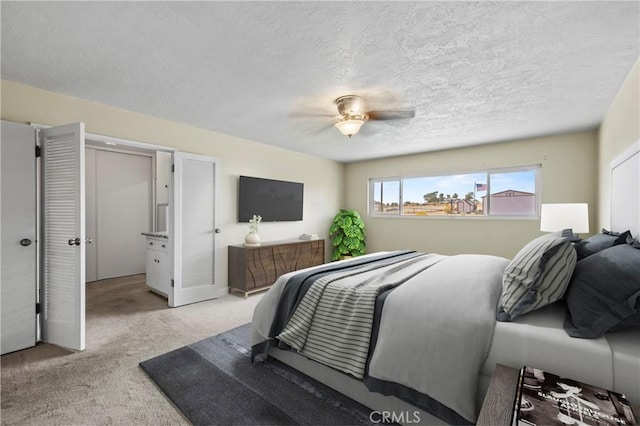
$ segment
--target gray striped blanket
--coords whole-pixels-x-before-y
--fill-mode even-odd
[[[421,254],[414,257],[383,265],[367,264],[358,269],[326,275],[315,281],[307,292],[284,329],[277,338],[309,358],[349,374],[360,379],[364,377],[372,330],[376,298],[380,292],[399,285],[441,261],[445,257],[435,254]]]

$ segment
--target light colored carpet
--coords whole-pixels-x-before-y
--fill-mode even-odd
[[[248,298],[232,294],[213,300],[176,308],[168,308],[165,299],[149,291],[144,284],[144,274],[95,282],[87,284],[86,351],[72,352],[49,344],[39,343],[36,347],[1,356],[1,405],[0,416],[2,425],[54,424],[95,425],[113,424],[122,425],[141,424],[189,424],[182,415],[144,373],[138,366],[140,362],[251,321],[253,310],[263,293],[254,294]]]

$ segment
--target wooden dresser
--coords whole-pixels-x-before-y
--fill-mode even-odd
[[[269,288],[279,276],[285,273],[325,263],[324,239],[317,240],[294,240],[266,242],[256,247],[248,247],[241,245],[232,245],[228,247],[228,273],[230,290],[244,293],[245,297],[249,294]]]

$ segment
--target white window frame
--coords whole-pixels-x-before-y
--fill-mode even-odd
[[[369,179],[369,198],[368,206],[369,216],[389,217],[390,216],[402,216],[402,205],[403,201],[402,188],[402,178],[398,177],[389,177],[387,178]],[[374,212],[374,195],[375,183],[379,183],[383,184],[386,182],[395,182],[399,182],[399,207],[398,214],[392,213]]]
[[[368,183],[368,216],[375,218],[431,219],[442,219],[457,220],[461,219],[480,220],[505,219],[539,219],[540,215],[541,198],[541,178],[542,168],[541,164],[534,164],[512,167],[496,168],[481,170],[458,172],[431,174],[417,174],[387,177],[377,178],[369,178]],[[478,173],[485,173],[487,177],[486,181],[487,187],[487,206],[488,214],[478,215],[403,215],[404,204],[403,197],[403,182],[405,179],[442,177],[469,174],[475,174]],[[491,191],[491,174],[517,173],[523,171],[535,171],[535,214],[491,214],[491,203],[489,195]],[[374,206],[375,196],[374,192],[375,184],[386,182],[399,182],[399,194],[398,198],[399,208],[397,213],[392,213],[374,212]]]

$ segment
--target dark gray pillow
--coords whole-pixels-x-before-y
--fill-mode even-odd
[[[508,265],[503,275],[503,285],[501,302],[496,318],[500,321],[511,321],[526,313],[540,308],[561,299],[569,283],[576,261],[576,253],[571,243],[574,234],[568,229],[563,231],[544,235],[533,240],[523,247]]]
[[[622,233],[612,232],[602,228],[602,233],[594,235],[586,239],[576,243],[574,246],[577,254],[577,260],[579,261],[602,250],[621,244],[625,244],[627,239],[631,235],[629,231],[626,231]]]
[[[589,338],[597,338],[609,331],[640,325],[640,244],[636,244],[638,248],[634,248],[634,240],[630,239],[630,243],[617,245],[601,251],[586,258],[577,263],[571,282],[564,297],[568,310],[564,326],[567,333],[572,337]]]

